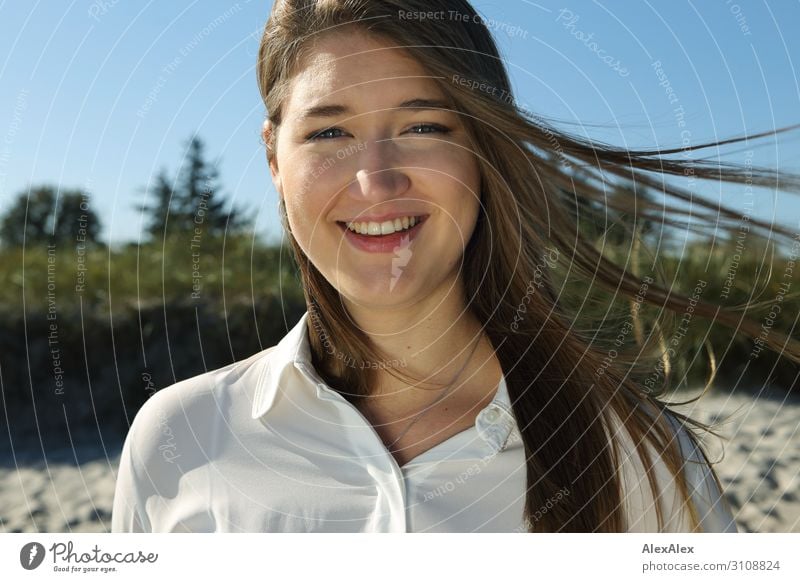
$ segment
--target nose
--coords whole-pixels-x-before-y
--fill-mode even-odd
[[[396,198],[406,192],[410,186],[410,179],[401,163],[401,158],[397,151],[397,144],[390,139],[367,141],[363,151],[357,154],[355,178],[348,188],[348,194],[362,204],[372,205]],[[364,206],[362,210],[368,208]]]

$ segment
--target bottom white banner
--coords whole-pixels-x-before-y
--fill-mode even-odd
[[[256,576],[260,579],[347,581],[368,580],[378,582],[415,579],[481,580],[578,577],[605,580],[691,580],[695,579],[800,580],[797,553],[800,534],[347,534],[270,534],[0,534],[0,571],[3,580],[73,579],[118,580],[184,580],[187,575],[207,580],[215,576],[226,581],[235,576]]]

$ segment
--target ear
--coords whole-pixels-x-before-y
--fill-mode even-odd
[[[278,169],[276,152],[277,130],[270,120],[266,119],[263,124],[262,129],[262,137],[267,148],[267,159],[272,180],[278,193],[281,198],[283,198],[282,185]]]

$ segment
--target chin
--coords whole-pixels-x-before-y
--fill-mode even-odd
[[[368,283],[350,278],[344,281],[344,276],[340,275],[340,281],[332,283],[344,297],[359,307],[381,309],[405,306],[414,303],[419,293],[419,289],[414,288],[413,283],[410,276],[401,272],[399,276],[393,278],[386,269],[380,276],[375,277]]]

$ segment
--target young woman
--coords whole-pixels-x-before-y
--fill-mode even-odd
[[[660,180],[652,171],[744,182],[744,171],[667,158],[654,152],[618,150],[565,134],[515,105],[505,69],[489,31],[466,0],[276,1],[263,36],[256,73],[268,114],[263,136],[285,230],[302,276],[308,311],[279,344],[241,361],[158,391],[137,414],[123,448],[113,513],[112,531],[504,531],[508,532],[737,531],[716,476],[686,421],[657,398],[666,374],[652,374],[659,326],[645,330],[637,308],[646,303],[742,326],[738,318],[701,298],[680,295],[660,285],[658,273],[635,274],[609,260],[578,230],[579,214],[603,202],[603,211],[629,211],[640,219],[680,214],[679,208],[603,197],[606,180],[655,188],[679,199],[687,193]],[[612,339],[622,330],[635,345],[609,344],[577,327],[567,300],[569,285],[557,284],[565,268],[591,279],[592,288],[612,290],[630,308],[629,321],[613,324]],[[747,169],[754,184],[770,184],[768,171]],[[765,340],[774,348],[788,339],[776,332]],[[781,348],[797,358],[796,342]]]

